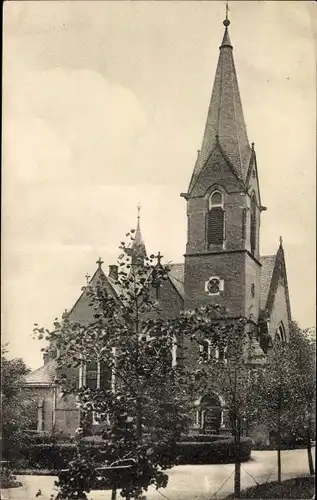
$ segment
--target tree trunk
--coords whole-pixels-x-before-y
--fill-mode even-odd
[[[311,443],[311,418],[310,414],[308,418],[307,437],[307,453],[309,468],[309,473],[310,475],[314,475],[314,467],[312,454]]]
[[[142,434],[142,409],[141,400],[140,396],[137,396],[136,401],[136,436],[138,439],[141,438]]]
[[[277,436],[277,462],[278,482],[281,483],[281,411],[279,407],[278,412],[278,417]]]
[[[234,487],[234,498],[240,498],[241,488],[241,464],[240,455],[241,433],[241,424],[240,417],[236,415],[235,422],[234,431],[235,453],[235,464]]]
[[[111,500],[116,500],[116,492],[117,492],[116,488],[113,488],[111,492]]]

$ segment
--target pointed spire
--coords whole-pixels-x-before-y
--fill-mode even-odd
[[[220,48],[227,47],[233,48],[232,47],[229,35],[228,29],[226,26],[224,34]]]
[[[199,161],[196,163],[188,192],[191,191],[199,175],[216,146],[220,147],[225,157],[229,162],[231,167],[238,178],[244,182],[247,175],[251,154],[251,150],[247,135],[239,89],[233,56],[233,52],[228,29],[230,22],[228,18],[228,4],[226,4],[226,17],[223,22],[225,30],[221,45],[212,94],[208,111],[204,134]]]
[[[222,42],[220,48],[227,46],[232,48],[228,30],[228,26],[230,25],[230,21],[228,18],[228,13],[229,9],[228,4],[228,0],[226,3],[226,16],[224,21],[223,22],[223,23],[225,27],[225,31]]]
[[[141,208],[140,203],[137,207],[137,226],[135,234],[135,237],[131,248],[132,252],[132,265],[136,265],[144,262],[144,258],[146,257],[146,250],[144,242],[142,236],[140,228],[140,212]]]

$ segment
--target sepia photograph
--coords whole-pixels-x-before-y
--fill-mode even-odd
[[[154,500],[315,499],[316,375],[316,66],[317,8],[316,1],[110,0],[7,0],[3,5],[2,116],[1,445],[0,500]]]

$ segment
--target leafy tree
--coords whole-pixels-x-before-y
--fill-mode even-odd
[[[2,436],[4,443],[3,451],[6,455],[10,450],[15,450],[23,437],[23,431],[31,426],[31,416],[34,412],[35,404],[34,400],[26,395],[23,389],[24,378],[30,371],[21,358],[7,359],[7,345],[1,347],[1,396],[2,418]]]
[[[254,339],[246,319],[235,320],[225,319],[222,311],[215,307],[213,318],[209,316],[204,326],[196,312],[194,319],[197,323],[197,332],[192,339],[199,344],[208,342],[208,350],[202,352],[200,367],[196,371],[197,388],[201,391],[206,392],[219,389],[225,400],[230,419],[232,433],[234,437],[236,454],[235,459],[235,469],[234,494],[236,498],[240,498],[241,484],[241,439],[244,421],[251,422],[255,415],[253,388],[259,376],[259,370]]]
[[[93,319],[87,326],[64,318],[60,321],[55,320],[54,331],[50,332],[36,325],[35,332],[41,339],[45,334],[50,344],[49,350],[56,350],[59,354],[57,359],[59,378],[64,394],[70,393],[76,396],[82,417],[83,426],[87,428],[93,414],[102,424],[107,423],[103,436],[108,448],[108,455],[110,462],[129,457],[136,461],[137,473],[122,492],[127,498],[137,495],[142,488],[146,490],[148,486],[165,487],[167,483],[167,476],[163,471],[175,463],[173,444],[188,426],[189,403],[193,400],[190,388],[190,381],[181,359],[181,338],[187,320],[183,315],[178,318],[166,318],[159,309],[156,291],[167,278],[169,269],[151,254],[149,258],[135,254],[133,245],[122,242],[120,248],[122,252],[118,260],[118,275],[115,285],[116,294],[109,294],[103,278],[95,285],[87,285],[91,308],[94,312]],[[79,387],[69,375],[74,369],[78,379],[78,371],[97,363],[101,371],[112,375],[108,386],[91,388],[86,385]],[[69,483],[63,481],[61,495],[69,496]],[[174,362],[177,347],[179,352],[178,363]],[[82,469],[77,460],[75,464],[77,471]]]
[[[298,437],[306,437],[309,467],[310,473],[313,473],[313,465],[311,453],[312,424],[315,393],[315,358],[314,347],[295,323],[292,323],[290,331],[290,337],[288,342],[283,342],[279,339],[274,340],[268,356],[266,365],[259,378],[254,392],[256,400],[257,414],[258,421],[264,423],[276,440],[278,481],[280,482],[282,469],[281,457],[282,439],[286,434]]]
[[[311,446],[311,442],[315,435],[315,414],[316,392],[316,345],[312,338],[309,337],[306,332],[300,329],[297,323],[293,322],[290,331],[290,337],[288,345],[290,361],[293,372],[292,380],[294,393],[294,406],[293,416],[290,420],[293,432],[297,435],[304,438],[306,442],[309,470],[310,475],[314,474],[314,470]]]
[[[277,464],[278,481],[281,482],[281,443],[282,429],[286,429],[289,424],[289,418],[292,406],[293,397],[291,384],[289,383],[290,379],[290,366],[287,345],[275,339],[272,344],[272,348],[269,354],[266,368],[262,374],[261,380],[257,387],[258,415],[260,421],[264,422],[269,430],[270,434],[276,436]]]

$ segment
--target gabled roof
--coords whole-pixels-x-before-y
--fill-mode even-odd
[[[279,247],[276,255],[263,257],[260,260],[262,265],[261,272],[261,300],[260,305],[262,311],[270,312],[272,308],[280,277],[283,274],[287,309],[289,321],[291,321],[291,312],[289,294],[285,260],[284,252],[281,239]]]
[[[291,321],[291,312],[289,294],[287,277],[285,261],[284,251],[282,243],[282,238],[280,238],[280,244],[276,256],[275,264],[274,268],[266,305],[266,309],[270,312],[274,303],[274,300],[280,278],[283,275],[284,283],[287,309],[289,321]]]
[[[69,312],[65,313],[65,317],[72,321],[78,322],[83,324],[87,324],[91,322],[93,318],[94,312],[93,308],[90,305],[91,300],[87,292],[86,287],[83,287],[83,291]],[[92,278],[90,279],[89,284],[91,286],[96,285],[100,282],[102,282],[107,291],[114,296],[117,297],[118,295],[112,280],[106,276],[101,266],[103,262],[99,259],[98,263],[98,267]]]
[[[190,192],[214,149],[219,145],[235,174],[241,181],[245,182],[250,162],[252,152],[248,140],[236,72],[233,56],[233,50],[229,36],[228,28],[229,22],[228,20],[224,22],[225,26],[225,31],[222,42],[215,76],[213,89],[209,107],[207,117],[201,151],[198,157],[188,191]]]
[[[263,310],[266,308],[267,301],[270,288],[276,259],[276,255],[271,255],[267,256],[260,257],[261,269],[260,295],[260,309]]]
[[[176,264],[169,264],[170,271],[169,273],[169,277],[172,283],[183,300],[185,298],[184,285],[184,264],[182,263],[178,263]]]
[[[39,387],[44,386],[50,386],[54,381],[56,376],[57,362],[53,359],[48,362],[41,367],[25,376],[25,381],[24,385],[27,386]]]
[[[90,301],[85,286],[81,294],[70,311],[64,315],[71,321],[77,321],[87,323],[92,319],[93,311],[89,306]],[[96,271],[89,282],[89,285],[94,285],[101,281],[104,285],[110,294],[124,302],[124,297],[127,292],[126,290],[121,288],[119,284],[114,279],[109,276],[106,276],[99,263]],[[170,271],[169,274],[169,278],[178,294],[184,299],[184,264],[169,264]]]

